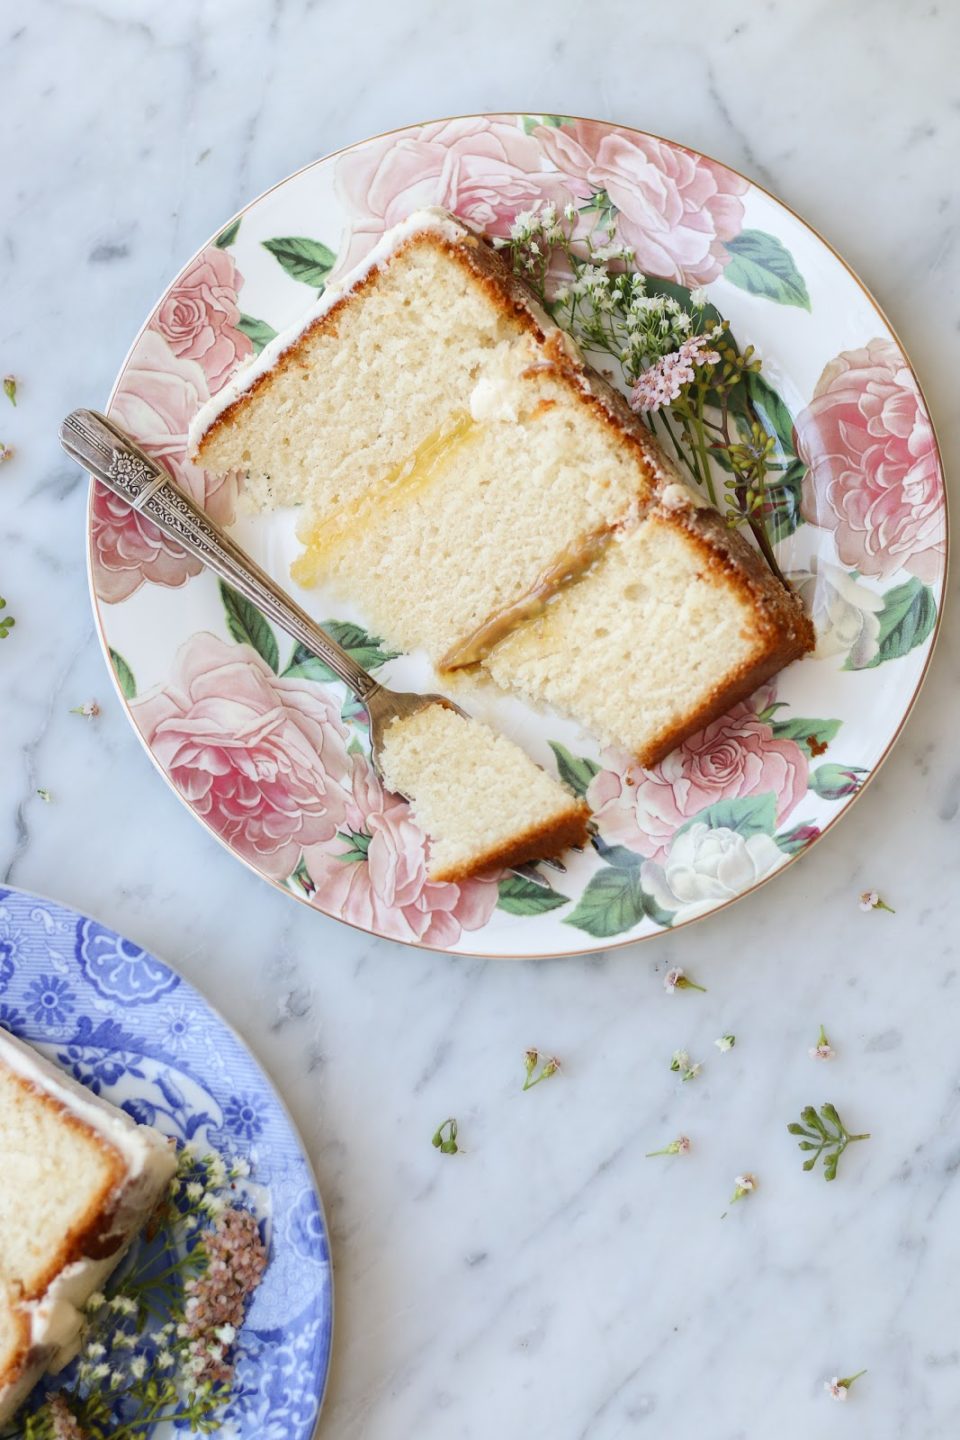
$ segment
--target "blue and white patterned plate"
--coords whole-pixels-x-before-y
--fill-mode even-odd
[[[263,1071],[228,1025],[184,979],[153,956],[101,924],[57,903],[20,891],[0,887],[0,1023],[94,1091],[175,1139],[247,1159],[252,1169],[246,1192],[265,1224],[270,1260],[241,1334],[235,1391],[223,1432],[239,1440],[311,1440],[328,1375],[332,1336],[333,1300],[328,1231],[310,1165],[290,1118]],[[183,1435],[164,1426],[154,1434]]]

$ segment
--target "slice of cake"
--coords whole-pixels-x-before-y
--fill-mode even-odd
[[[519,746],[478,721],[437,703],[393,723],[386,732],[381,760],[385,784],[411,801],[414,818],[431,839],[429,878],[434,881],[455,881],[493,867],[515,865],[534,859],[559,855],[568,846],[586,844],[590,809],[533,762]]]
[[[76,1352],[82,1326],[82,1306],[107,1278],[157,1206],[176,1168],[173,1144],[152,1129],[141,1125],[49,1064],[38,1053],[0,1029],[0,1424],[9,1419],[44,1372],[61,1368]]]
[[[501,687],[575,716],[602,741],[622,746],[649,767],[810,647],[810,623],[791,595],[775,581],[759,555],[743,544],[715,512],[701,508],[686,487],[677,486],[635,526],[622,530],[590,571],[565,588],[535,617],[512,630],[484,659],[484,668]]]
[[[190,438],[198,462],[215,471],[240,470],[252,506],[301,503],[303,552],[293,567],[298,581],[332,583],[359,605],[370,625],[401,649],[424,648],[440,670],[486,663],[497,682],[536,700],[549,700],[608,737],[621,736],[648,765],[791,660],[812,648],[814,634],[798,602],[769,572],[742,537],[688,498],[690,492],[624,398],[584,362],[574,342],[555,326],[495,249],[445,211],[419,211],[386,234],[360,268],[321,298],[297,328],[278,337],[197,415]],[[592,686],[585,670],[590,628],[596,649]],[[533,650],[548,643],[554,648],[538,662]],[[620,572],[636,566],[635,585]],[[618,705],[630,712],[610,723]]]

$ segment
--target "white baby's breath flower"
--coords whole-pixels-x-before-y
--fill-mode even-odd
[[[816,1060],[831,1060],[835,1058],[835,1052],[830,1044],[823,1025],[821,1024],[819,1030],[818,1040],[815,1046],[810,1048],[809,1053],[810,1057]]]
[[[228,1346],[234,1343],[237,1333],[235,1327],[231,1324],[225,1324],[214,1329],[215,1336],[223,1345]]]
[[[824,1390],[835,1400],[841,1402],[847,1401],[850,1388],[866,1371],[862,1370],[848,1377],[833,1377],[829,1380],[824,1380]]]
[[[115,1295],[109,1303],[109,1308],[118,1314],[132,1316],[136,1314],[137,1310],[137,1306],[134,1300],[128,1296],[120,1295]]]
[[[249,1177],[251,1170],[249,1163],[245,1158],[237,1156],[232,1159],[229,1172],[231,1178],[244,1178]]]
[[[135,1348],[137,1343],[137,1337],[133,1334],[123,1331],[117,1331],[112,1338],[112,1343],[115,1349],[127,1350],[131,1350]]]
[[[142,1379],[146,1373],[147,1365],[147,1357],[141,1354],[136,1356],[131,1360],[130,1369],[133,1376],[137,1379]]]
[[[92,1340],[85,1346],[84,1353],[87,1358],[91,1360],[100,1360],[106,1353],[106,1347],[101,1341]]]
[[[98,1381],[107,1377],[110,1372],[110,1366],[105,1363],[101,1363],[94,1366],[91,1375],[92,1379]]]
[[[201,1199],[204,1193],[203,1186],[198,1182],[194,1181],[187,1184],[186,1189],[186,1196],[189,1201],[195,1202]]]
[[[573,221],[576,217],[576,209],[572,203],[568,203],[564,208],[563,214],[567,221]]]
[[[106,1303],[104,1294],[99,1291],[94,1291],[89,1297],[84,1307],[88,1313],[94,1313],[101,1308]]]
[[[157,1353],[156,1362],[160,1368],[165,1369],[172,1367],[175,1362],[175,1356],[169,1349],[163,1348]]]
[[[722,1053],[726,1053],[734,1047],[736,1043],[736,1037],[732,1034],[726,1034],[716,1039],[714,1044]]]
[[[690,302],[692,307],[696,309],[702,309],[708,302],[708,297],[706,289],[702,285],[691,290],[690,295]]]

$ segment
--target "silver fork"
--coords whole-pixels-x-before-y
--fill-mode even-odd
[[[428,705],[440,704],[466,716],[465,712],[445,696],[393,691],[380,683],[364,669],[293,600],[230,536],[221,529],[173,483],[166,469],[148,456],[127,433],[99,412],[79,408],[62,421],[58,438],[66,452],[91,474],[252,603],[294,639],[323,661],[352,692],[369,715],[372,764],[382,780],[381,756],[386,730],[394,720],[411,716]],[[549,889],[548,883],[532,864],[514,867],[514,872]],[[562,872],[567,868],[558,860],[546,858],[536,862]]]

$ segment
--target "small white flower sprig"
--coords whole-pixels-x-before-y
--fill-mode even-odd
[[[663,982],[664,988],[670,995],[679,990],[691,990],[706,993],[706,987],[696,983],[687,977],[684,970],[679,967],[673,967],[665,973]]]
[[[880,910],[895,915],[895,910],[886,903],[876,891],[864,891],[859,898],[859,907],[861,911],[868,912],[872,910]]]
[[[808,1053],[812,1059],[823,1061],[836,1059],[836,1052],[830,1043],[826,1034],[824,1026],[821,1022],[816,1045],[810,1048]]]
[[[748,1171],[735,1177],[735,1188],[730,1203],[736,1203],[746,1198],[757,1190],[758,1183],[757,1177]]]
[[[537,1048],[530,1048],[525,1052],[524,1059],[525,1078],[522,1087],[524,1092],[533,1088],[540,1083],[553,1077],[561,1068],[561,1062],[557,1057],[550,1057],[545,1059],[541,1067],[539,1074],[535,1073],[541,1058]]]
[[[850,1376],[842,1378],[836,1376],[824,1381],[824,1389],[835,1401],[844,1402],[848,1399],[849,1390],[858,1379],[867,1372],[865,1368]]]
[[[671,1156],[689,1153],[692,1147],[692,1143],[686,1135],[680,1135],[666,1146],[646,1153],[645,1158],[651,1158],[659,1156]]]
[[[97,718],[101,713],[99,703],[95,700],[89,700],[77,706],[71,708],[69,713],[79,715],[84,718],[90,719]]]
[[[509,237],[494,239],[494,246],[507,250],[514,272],[528,284],[554,320],[587,351],[613,357],[631,388],[630,403],[685,467],[732,526],[747,524],[772,571],[782,579],[767,527],[768,514],[787,465],[755,402],[752,386],[760,386],[761,361],[751,344],[741,351],[702,286],[691,289],[635,271],[633,248],[616,243],[610,206],[567,206],[561,213],[552,203],[516,214]]]
[[[713,1042],[721,1053],[726,1053],[736,1046],[736,1035],[727,1033],[720,1037]]]
[[[23,1440],[112,1440],[146,1434],[163,1423],[205,1433],[220,1428],[222,1411],[231,1398],[234,1373],[233,1351],[248,1302],[266,1269],[267,1256],[255,1216],[235,1203],[236,1182],[250,1173],[242,1158],[227,1164],[218,1155],[201,1155],[190,1146],[183,1149],[166,1200],[146,1233],[147,1242],[137,1263],[106,1292],[92,1294],[85,1308],[89,1320],[79,1359],[71,1380],[24,1418]]]
[[[682,1082],[686,1082],[695,1078],[699,1075],[702,1069],[702,1064],[698,1062],[692,1062],[687,1050],[678,1050],[673,1052],[669,1068],[671,1072],[680,1073]]]

